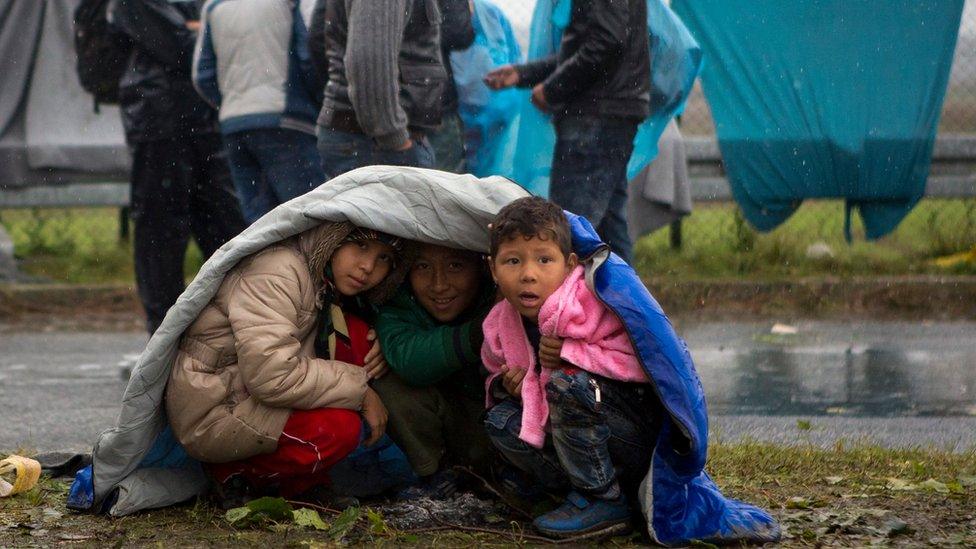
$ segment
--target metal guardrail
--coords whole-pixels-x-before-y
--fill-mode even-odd
[[[976,135],[968,134],[943,134],[936,138],[925,196],[929,198],[965,198],[976,197]],[[689,173],[692,183],[692,197],[694,202],[723,202],[732,200],[731,190],[725,173],[717,140],[711,137],[684,137]]]
[[[0,188],[0,208],[128,207],[130,198],[128,182],[111,182],[80,183],[32,186],[20,188]],[[965,198],[976,197],[976,136],[969,134],[939,135],[934,146],[932,163],[925,196],[932,198]],[[726,178],[717,139],[709,137],[685,137],[685,143],[690,175],[692,182],[692,199],[697,202],[720,202],[732,200],[731,190]]]

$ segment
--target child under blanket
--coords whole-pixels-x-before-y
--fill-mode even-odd
[[[563,537],[598,531],[618,533],[629,528],[633,491],[648,469],[660,422],[659,405],[624,327],[616,317],[586,286],[581,266],[571,248],[570,229],[562,209],[545,199],[531,197],[516,200],[501,210],[491,227],[490,266],[503,298],[485,319],[482,360],[490,375],[486,383],[486,428],[492,442],[504,458],[537,484],[556,492],[568,492],[564,505],[535,519],[534,526],[545,534]]]

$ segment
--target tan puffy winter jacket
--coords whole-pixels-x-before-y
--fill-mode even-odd
[[[227,274],[215,296],[184,333],[165,393],[167,415],[177,438],[191,456],[203,462],[220,463],[272,452],[292,409],[311,409],[331,407],[359,410],[368,384],[364,368],[343,362],[315,358],[314,345],[321,279],[309,273],[323,273],[330,256],[353,227],[346,223],[328,223],[246,257]],[[380,301],[390,295],[405,273],[404,264],[369,294],[372,301]]]

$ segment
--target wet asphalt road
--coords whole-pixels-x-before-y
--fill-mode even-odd
[[[804,322],[795,325],[797,335],[771,335],[771,323],[705,323],[680,328],[692,352],[708,397],[712,438],[728,442],[746,438],[774,442],[831,445],[838,440],[871,442],[898,447],[931,445],[960,451],[976,446],[976,322],[874,323]],[[114,424],[125,383],[124,371],[133,364],[146,341],[139,333],[0,332],[0,452],[24,447],[42,451],[88,451],[98,433]]]

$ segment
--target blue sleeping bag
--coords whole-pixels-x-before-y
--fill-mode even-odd
[[[640,488],[641,509],[648,522],[648,531],[655,541],[664,545],[685,545],[694,540],[717,542],[765,542],[779,540],[780,527],[769,514],[754,506],[725,497],[704,470],[707,457],[708,423],[704,393],[686,344],[678,337],[666,315],[632,268],[609,250],[586,219],[567,212],[572,232],[573,248],[580,257],[593,263],[587,266],[587,283],[604,303],[621,319],[635,347],[639,359],[670,419],[662,424],[650,469]]]

